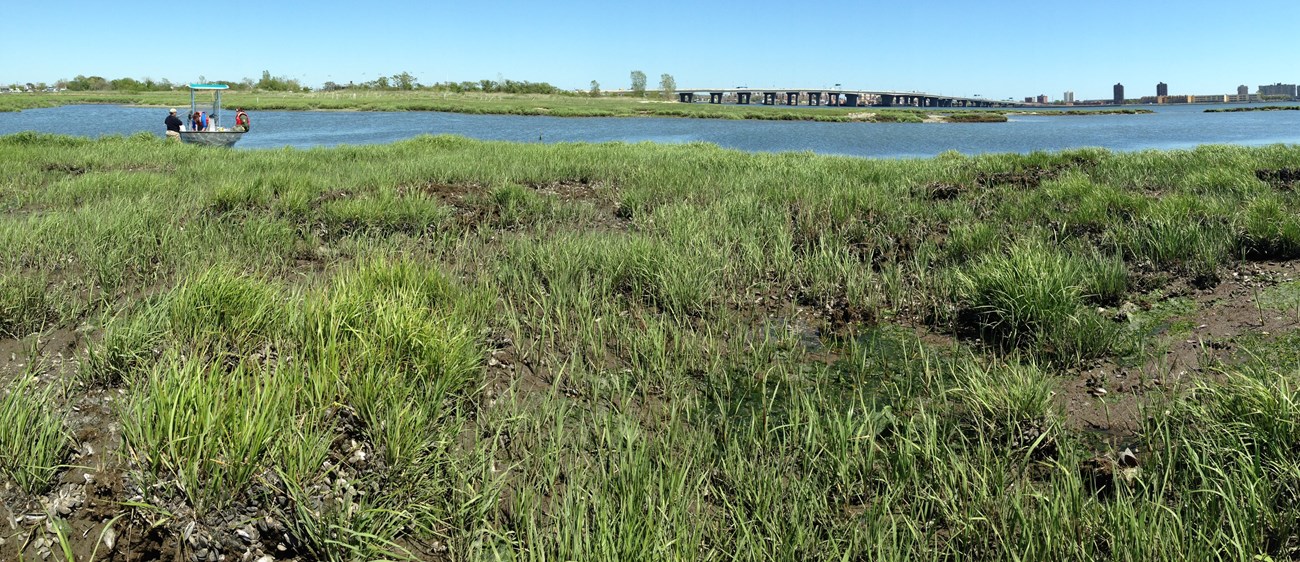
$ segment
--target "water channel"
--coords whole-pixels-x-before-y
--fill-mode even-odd
[[[1147,106],[1154,114],[1073,116],[1063,115],[1010,115],[1010,122],[973,124],[910,124],[842,123],[664,118],[562,118],[538,116],[478,115],[430,112],[252,111],[254,129],[237,144],[237,149],[305,148],[351,144],[388,143],[425,134],[454,134],[478,139],[520,142],[649,142],[668,143],[705,142],[739,150],[758,152],[811,151],[816,153],[886,158],[928,157],[950,150],[966,153],[1051,151],[1082,147],[1102,147],[1117,151],[1190,148],[1205,144],[1267,145],[1277,143],[1300,144],[1300,111],[1268,111],[1205,113],[1204,109],[1244,107],[1237,105]],[[0,135],[31,131],[93,137],[149,132],[161,136],[166,109],[110,105],[77,105],[0,113]],[[817,111],[821,108],[789,108],[793,111]]]

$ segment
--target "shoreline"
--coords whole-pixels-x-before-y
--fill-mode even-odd
[[[683,103],[663,100],[638,100],[618,98],[587,98],[563,96],[415,96],[403,94],[373,93],[362,96],[341,97],[336,94],[274,94],[233,92],[225,95],[225,108],[241,107],[251,111],[414,111],[476,114],[566,117],[607,117],[628,118],[643,117],[855,123],[994,123],[1007,121],[1004,110],[971,109],[899,108],[868,106],[819,108],[726,104]],[[15,111],[64,105],[105,104],[158,108],[187,107],[188,103],[171,92],[134,94],[118,92],[89,94],[22,94],[23,98],[0,98],[0,111]]]
[[[1269,105],[1271,106],[1250,107],[1206,109],[1202,112],[1207,113],[1223,113],[1246,112],[1290,111],[1300,111],[1300,106],[1285,106]]]

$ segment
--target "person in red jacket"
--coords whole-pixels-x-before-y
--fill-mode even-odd
[[[242,108],[238,108],[235,118],[235,129],[247,132],[250,127],[250,121],[249,117]]]

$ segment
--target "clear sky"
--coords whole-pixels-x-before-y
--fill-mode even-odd
[[[424,83],[489,79],[544,81],[563,88],[587,89],[593,79],[604,89],[629,88],[629,71],[642,70],[653,88],[663,73],[671,74],[680,88],[748,87],[882,89],[1003,98],[1045,94],[1056,100],[1068,89],[1079,99],[1110,98],[1112,84],[1123,82],[1128,98],[1154,94],[1156,82],[1168,82],[1171,94],[1235,93],[1236,86],[1300,82],[1300,0],[1061,1],[893,0],[887,2],[694,0],[690,2],[441,0],[159,2],[154,0],[103,2],[96,0],[4,0],[0,12],[0,83],[53,82],[78,75],[191,82],[199,79],[258,80],[264,70],[315,87],[329,81],[344,83],[408,72]]]

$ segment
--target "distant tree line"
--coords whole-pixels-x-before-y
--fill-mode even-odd
[[[454,81],[440,82],[429,85],[420,84],[418,78],[407,72],[389,76],[382,76],[370,81],[359,83],[350,82],[346,84],[342,84],[330,81],[324,83],[322,89],[326,91],[347,90],[353,89],[390,91],[417,90],[438,91],[458,93],[475,92],[521,94],[551,94],[564,93],[562,90],[548,83],[510,80],[506,79],[502,80]]]
[[[331,81],[325,82],[322,86],[322,90],[329,91],[352,89],[375,90],[413,90],[422,88],[416,77],[406,72],[389,76],[381,76],[373,80],[360,83],[350,82],[346,84],[341,84]]]
[[[546,82],[515,81],[507,79],[499,81],[485,79],[474,82],[467,81],[461,82],[443,82],[434,84],[430,88],[436,91],[444,91],[460,93],[466,92],[504,93],[517,94],[552,94],[561,93],[560,89]]]
[[[310,91],[310,88],[302,86],[298,80],[282,77],[273,77],[269,72],[264,70],[260,81],[252,85],[251,89],[270,91]]]
[[[149,78],[137,79],[128,77],[109,80],[100,76],[90,76],[78,75],[71,79],[63,79],[56,82],[52,87],[60,90],[77,91],[122,91],[129,92],[168,91],[185,86],[185,83],[176,84],[167,79],[155,80]],[[203,76],[198,77],[198,82],[209,83],[223,83],[235,90],[294,91],[310,91],[296,79],[272,76],[268,71],[264,71],[260,80],[256,82],[249,78],[238,80],[210,80]],[[26,90],[44,90],[48,86],[44,83],[34,84],[28,83]],[[16,83],[12,89],[23,89]]]
[[[106,91],[111,90],[135,92],[146,91],[168,91],[174,87],[170,81],[165,79],[158,81],[148,78],[140,80],[132,78],[121,78],[109,80],[99,76],[90,76],[78,75],[70,80],[59,80],[54,86],[59,89],[66,89],[72,91]]]
[[[390,75],[359,83],[351,82],[343,84],[332,81],[325,82],[320,89],[324,91],[349,90],[354,89],[392,91],[428,90],[459,93],[472,92],[520,94],[563,94],[568,92],[545,82],[518,81],[509,79],[448,82],[441,82],[423,86],[416,77],[407,72]],[[10,88],[17,90],[40,91],[50,87],[72,91],[124,91],[128,92],[167,91],[184,87],[186,83],[174,83],[166,79],[159,80],[127,78],[109,79],[99,76],[79,75],[72,79],[63,79],[50,86],[44,83],[13,84]],[[271,75],[270,71],[263,71],[260,80],[246,78],[239,80],[210,80],[203,76],[198,77],[198,82],[227,84],[232,90],[251,91],[311,91],[310,87],[303,86],[297,79]]]

